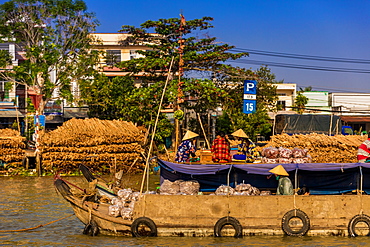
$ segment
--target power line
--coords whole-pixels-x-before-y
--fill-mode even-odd
[[[369,74],[370,70],[360,69],[341,68],[331,67],[316,66],[302,65],[293,64],[263,61],[253,60],[241,59],[237,59],[239,60],[234,60],[230,62],[236,63],[240,63],[258,65],[265,65],[273,67],[277,67],[292,68],[299,69],[314,70],[321,71],[340,72],[361,73]]]
[[[265,56],[269,56],[280,57],[297,59],[312,60],[331,62],[354,63],[370,64],[370,60],[365,59],[349,58],[332,57],[322,56],[304,55],[287,53],[275,52],[257,50],[241,48],[234,48],[229,51],[238,52],[247,52],[251,54],[261,55]]]

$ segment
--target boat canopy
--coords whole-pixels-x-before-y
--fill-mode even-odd
[[[181,164],[169,162],[159,159],[157,160],[160,167],[161,184],[166,179],[171,181],[180,180],[188,181],[189,180],[197,180],[200,184],[200,191],[209,192],[215,191],[221,185],[227,185],[234,187],[238,184],[243,183],[247,183],[262,190],[276,190],[278,182],[275,177],[268,171],[280,164],[264,164],[259,163],[251,164],[206,164]],[[310,194],[340,194],[358,190],[364,191],[365,193],[370,194],[370,164],[364,163],[298,163],[296,164],[281,164],[286,169],[295,188],[301,188],[305,187],[310,190]]]

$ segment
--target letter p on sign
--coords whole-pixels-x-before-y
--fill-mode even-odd
[[[244,94],[256,94],[257,88],[257,82],[253,80],[245,80],[244,83]]]

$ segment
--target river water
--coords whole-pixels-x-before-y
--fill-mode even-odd
[[[156,237],[150,238],[116,237],[99,235],[94,237],[83,235],[82,233],[84,226],[73,214],[73,211],[69,204],[54,190],[52,177],[0,177],[0,246],[261,246],[370,246],[370,238],[366,237],[359,237],[355,238],[327,236],[328,237],[308,237],[266,236],[250,236],[237,239],[235,238],[221,238],[207,237],[203,238],[195,237]],[[129,187],[134,188],[141,188],[137,181],[141,181],[141,176],[130,177]],[[71,177],[66,179],[80,186],[84,185],[84,177]],[[158,181],[158,177],[151,177],[151,182],[148,188],[151,190],[157,186]],[[33,228],[40,225],[44,226],[31,230],[23,231],[3,232],[6,231]],[[60,219],[67,216],[71,216],[64,219]]]

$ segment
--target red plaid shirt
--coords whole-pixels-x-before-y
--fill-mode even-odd
[[[211,150],[213,154],[212,156],[212,160],[215,162],[219,162],[219,161],[223,160],[227,162],[230,162],[231,159],[229,147],[229,143],[227,142],[225,138],[221,137],[215,139],[212,144]]]

